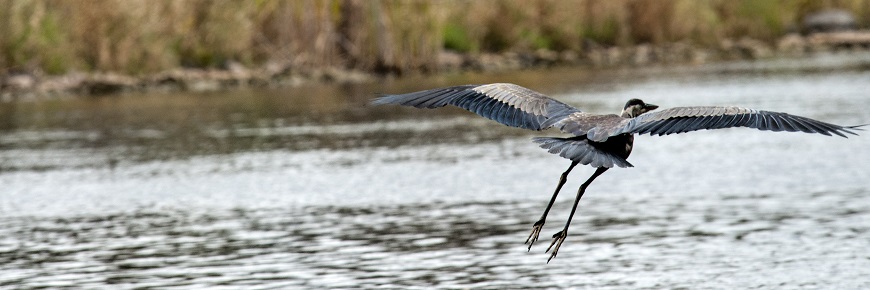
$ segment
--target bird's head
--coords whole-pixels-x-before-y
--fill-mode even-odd
[[[644,103],[641,99],[630,99],[625,105],[624,109],[622,113],[622,117],[629,118],[633,118],[638,116],[642,114],[653,110],[659,107],[653,104]]]

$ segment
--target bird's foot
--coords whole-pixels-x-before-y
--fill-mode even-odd
[[[545,219],[540,219],[542,220],[537,221],[533,226],[532,232],[530,234],[525,243],[529,245],[528,249],[530,252],[530,250],[532,246],[537,240],[545,222]]]
[[[564,230],[553,235],[553,240],[551,244],[548,248],[546,252],[550,252],[552,248],[552,252],[550,256],[547,261],[547,263],[556,256],[559,249],[567,237],[567,232],[568,231]],[[555,249],[554,247],[555,244]]]

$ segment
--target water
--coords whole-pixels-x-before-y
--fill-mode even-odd
[[[455,75],[353,86],[315,86],[273,91],[250,91],[194,95],[156,94],[102,98],[80,98],[0,104],[0,288],[320,289],[324,288],[453,289],[548,288],[643,289],[867,289],[870,285],[870,136],[844,138],[805,134],[760,132],[748,129],[706,131],[663,137],[638,136],[631,160],[635,168],[610,170],[591,184],[558,257],[547,265],[544,250],[567,217],[575,189],[594,169],[576,168],[549,217],[539,242],[528,252],[523,242],[546,204],[558,177],[569,163],[538,148],[527,139],[534,136],[561,136],[555,131],[531,132],[505,127],[457,109],[419,110],[365,105],[375,92],[404,92],[454,84],[505,81],[526,85],[593,113],[617,112],[627,98],[636,97],[667,107],[698,104],[735,105],[793,113],[840,124],[870,123],[869,54],[838,54],[801,60],[736,63],[690,67],[587,71],[563,69],[494,75]]]

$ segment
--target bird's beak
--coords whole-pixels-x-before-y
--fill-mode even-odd
[[[645,109],[647,109],[649,111],[657,109],[660,106],[656,105],[647,103],[646,105],[645,103]]]

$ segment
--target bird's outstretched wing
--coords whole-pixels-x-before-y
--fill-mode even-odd
[[[393,95],[388,95],[375,99],[371,104],[397,104],[422,108],[435,108],[450,105],[462,108],[505,125],[534,130],[541,130],[549,128],[556,122],[573,113],[580,112],[580,110],[522,86],[506,83],[495,83],[482,85],[466,85],[435,89],[405,94]]]
[[[761,130],[816,133],[829,136],[833,134],[846,138],[846,134],[858,135],[851,130],[860,130],[859,126],[842,126],[791,114],[735,107],[707,106],[703,107],[678,107],[645,113],[637,117],[623,120],[613,126],[603,129],[611,136],[627,133],[658,135],[665,135],[707,129],[717,129],[735,127],[747,127]]]

